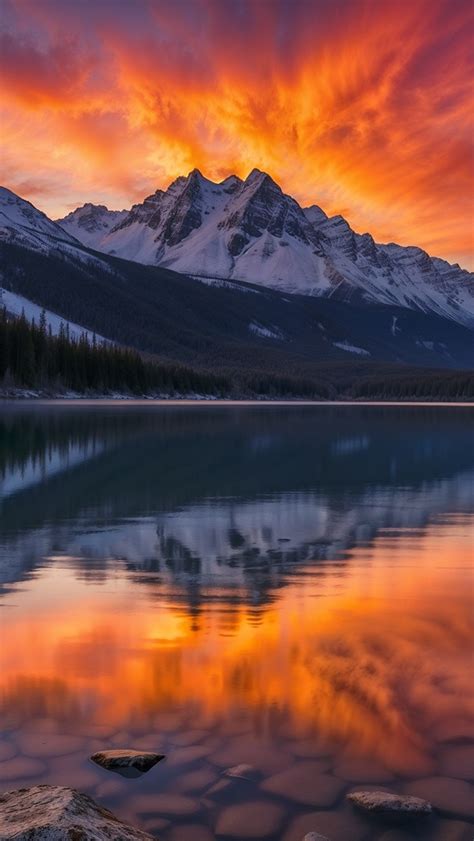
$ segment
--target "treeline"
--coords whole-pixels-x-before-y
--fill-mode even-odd
[[[356,399],[391,399],[398,400],[415,399],[450,400],[454,399],[467,400],[474,398],[474,373],[467,371],[445,371],[439,372],[422,371],[413,375],[367,378],[355,382],[350,389],[351,396]]]
[[[174,393],[227,394],[231,385],[226,377],[198,371],[182,366],[170,364],[160,364],[146,360],[136,351],[96,340],[95,336],[90,340],[85,332],[78,338],[70,335],[68,326],[61,323],[58,336],[54,336],[47,326],[46,317],[43,310],[38,324],[27,320],[24,313],[18,318],[10,318],[4,309],[0,317],[0,381],[5,386],[61,391],[68,390],[81,393],[106,393],[115,392],[135,394]]]
[[[292,374],[235,370],[202,371],[177,363],[144,356],[136,350],[88,337],[84,331],[79,338],[70,334],[68,324],[61,323],[58,336],[52,335],[43,310],[38,324],[28,321],[24,313],[18,318],[13,318],[3,309],[0,313],[0,385],[6,393],[18,387],[59,394],[69,391],[91,395],[116,393],[136,395],[210,395],[219,397],[275,399],[279,398],[389,400],[468,400],[474,398],[474,374],[463,371],[431,371],[424,369],[409,370],[405,373],[392,371],[369,376],[359,374],[352,378],[329,366],[321,365],[321,379],[317,381],[310,376],[297,377]]]
[[[25,388],[57,393],[69,391],[85,394],[129,393],[133,395],[173,395],[200,394],[221,397],[288,397],[329,398],[331,390],[327,385],[303,379],[267,374],[244,376],[240,373],[199,371],[184,365],[159,361],[145,357],[135,350],[88,337],[85,332],[78,338],[70,334],[68,324],[61,323],[58,336],[53,336],[43,310],[38,324],[28,321],[24,313],[18,318],[10,317],[4,308],[0,315],[0,382],[4,389]]]

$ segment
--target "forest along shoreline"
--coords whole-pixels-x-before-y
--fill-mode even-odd
[[[382,400],[460,401],[474,399],[474,372],[467,370],[412,368],[400,364],[396,366],[379,363],[366,363],[362,368],[354,363],[341,366],[322,362],[318,379],[261,371],[224,370],[218,372],[198,369],[169,360],[164,360],[102,340],[90,339],[85,331],[79,338],[69,335],[68,327],[62,324],[58,336],[52,335],[43,312],[38,325],[27,320],[24,314],[19,318],[10,318],[4,308],[0,316],[0,398],[75,398],[80,397],[133,398],[242,399],[273,400],[277,399],[321,401]]]

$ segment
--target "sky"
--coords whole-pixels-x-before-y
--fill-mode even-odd
[[[254,166],[265,171],[304,206],[317,203],[329,214],[342,213],[357,232],[370,231],[377,241],[416,245],[468,268],[474,268],[473,209],[474,4],[469,0],[0,0],[1,37],[0,181],[56,219],[88,200],[115,209],[127,207],[196,167],[215,181],[234,173],[244,178]]]

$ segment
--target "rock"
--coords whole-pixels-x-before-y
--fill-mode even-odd
[[[472,825],[464,822],[447,820],[440,820],[437,825],[433,835],[431,837],[430,841],[472,841],[473,837],[473,829]]]
[[[170,737],[170,740],[173,744],[184,747],[200,742],[209,735],[208,731],[201,729],[195,729],[176,734]]]
[[[438,722],[432,729],[432,733],[437,741],[441,743],[445,743],[461,741],[470,741],[474,740],[474,720],[469,718],[460,718],[450,719]]]
[[[42,758],[57,757],[73,753],[78,751],[84,747],[84,739],[76,736],[44,733],[40,733],[30,734],[26,733],[19,736],[18,743],[23,754],[30,757],[37,758]]]
[[[257,839],[276,835],[280,829],[284,816],[284,811],[279,805],[266,801],[251,801],[243,803],[231,805],[222,810],[218,817],[214,833],[218,836],[230,837],[241,841],[247,838]]]
[[[69,788],[58,786],[35,786],[0,794],[0,838],[4,841],[11,839],[15,841],[79,841],[109,841],[116,838],[122,841],[153,841],[152,836],[123,823],[108,810],[97,804],[88,796]]]
[[[329,841],[326,836],[324,836],[316,832],[311,831],[304,836],[303,841]]]
[[[173,786],[174,791],[185,794],[205,791],[216,782],[216,773],[208,768],[204,767],[180,776],[177,778]]]
[[[361,759],[343,759],[334,769],[334,774],[339,777],[349,782],[358,783],[385,783],[393,780],[394,775],[383,766],[373,761]]]
[[[440,760],[440,772],[443,776],[463,779],[468,781],[474,779],[474,745],[458,745],[446,749],[443,753]]]
[[[29,778],[40,777],[46,772],[47,767],[41,760],[19,756],[0,764],[0,783],[18,780],[22,781]]]
[[[0,744],[0,762],[11,759],[18,754],[18,750],[16,746],[13,742],[1,739]]]
[[[283,836],[282,841],[300,841],[308,833],[315,832],[333,841],[360,841],[367,838],[367,821],[352,812],[347,813],[334,811],[317,811],[296,816],[291,822],[289,827]]]
[[[151,794],[141,794],[131,799],[130,804],[131,808],[139,815],[191,816],[198,814],[201,810],[199,802],[193,798],[182,795],[170,793],[153,793]]]
[[[406,792],[417,797],[423,797],[429,800],[438,811],[448,816],[470,820],[474,820],[474,786],[461,780],[444,777],[433,777],[422,779],[404,786]]]
[[[189,765],[207,756],[212,751],[207,745],[191,745],[173,750],[168,760],[168,765],[172,767]]]
[[[332,806],[338,799],[345,787],[345,783],[331,775],[321,773],[321,765],[316,761],[302,761],[288,769],[272,776],[265,780],[261,785],[262,790],[269,793],[287,798],[301,804],[321,808]]]
[[[162,754],[132,750],[118,750],[110,750],[100,751],[94,754],[90,757],[92,761],[106,769],[120,773],[124,776],[135,776],[148,771],[156,764],[160,761],[165,758]]]
[[[232,739],[215,753],[209,756],[208,760],[219,767],[224,768],[241,764],[250,764],[266,775],[282,770],[290,765],[292,758],[289,753],[279,749],[267,741],[249,735]]]
[[[224,776],[252,781],[256,780],[260,775],[258,771],[251,765],[243,763],[235,766],[230,767],[223,772]]]
[[[427,815],[432,813],[432,805],[427,801],[419,797],[395,794],[384,791],[358,791],[347,794],[347,799],[352,802],[355,806],[363,811],[383,816],[399,815],[408,816],[414,816]]]
[[[201,824],[184,824],[180,826],[173,827],[167,837],[168,841],[214,841],[214,836],[209,829]]]
[[[304,739],[304,740],[289,742],[285,745],[295,757],[309,759],[318,759],[330,756],[331,750],[329,746],[324,742],[320,740],[316,740]]]
[[[154,729],[159,733],[163,732],[166,733],[180,732],[187,728],[185,724],[185,717],[183,713],[159,713],[154,720]]]

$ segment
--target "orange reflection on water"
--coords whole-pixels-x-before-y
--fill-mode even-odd
[[[194,726],[214,727],[224,735],[228,724],[243,716],[260,735],[323,740],[350,755],[372,756],[399,773],[430,773],[433,731],[453,720],[473,716],[469,664],[473,626],[471,593],[466,584],[471,543],[469,522],[433,527],[415,541],[408,535],[379,539],[370,547],[353,550],[346,565],[326,563],[300,570],[276,595],[276,600],[259,612],[238,600],[238,589],[212,589],[212,602],[203,597],[199,615],[176,602],[176,584],[135,580],[118,564],[113,576],[97,586],[77,577],[73,560],[45,568],[18,599],[11,595],[12,608],[5,611],[0,657],[1,693],[6,718],[55,717],[64,731],[79,722],[93,721],[133,732],[151,733],[156,715],[183,709],[192,710]]]

